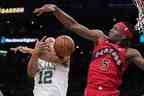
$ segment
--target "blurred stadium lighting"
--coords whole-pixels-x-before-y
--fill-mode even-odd
[[[18,13],[23,13],[24,12],[24,8],[22,7],[18,8],[0,8],[0,12],[1,14],[5,14]]]

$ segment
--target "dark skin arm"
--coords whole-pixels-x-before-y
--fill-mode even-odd
[[[102,32],[94,30],[90,30],[90,29],[80,24],[73,18],[57,7],[55,7],[55,11],[53,13],[56,17],[64,26],[66,28],[72,31],[73,32],[74,32],[78,35],[86,39],[90,40],[94,42],[96,41],[96,38],[97,40],[100,36],[100,35],[104,34]]]
[[[136,64],[136,66],[143,70],[144,70],[144,59],[139,51],[135,49],[129,48],[127,50],[127,58],[131,61],[129,62],[134,62],[132,63]]]
[[[38,13],[36,14],[40,15],[46,12],[52,12],[55,17],[64,25],[64,27],[74,32],[80,36],[84,38],[88,39],[95,42],[96,40],[97,39],[102,36],[104,36],[103,32],[101,31],[94,30],[90,30],[90,29],[80,24],[72,17],[63,11],[55,5],[51,4],[46,4],[44,5],[40,8],[35,9],[34,13]]]

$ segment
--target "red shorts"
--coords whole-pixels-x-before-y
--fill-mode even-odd
[[[118,90],[101,90],[90,88],[86,88],[85,91],[84,96],[119,96],[120,95]]]

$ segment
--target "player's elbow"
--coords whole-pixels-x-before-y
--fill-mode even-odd
[[[136,63],[135,63],[137,67],[138,67],[142,70],[144,71],[144,60],[142,60],[140,61]]]
[[[29,77],[33,78],[34,77],[36,73],[36,69],[34,68],[33,68],[32,64],[28,64],[27,72]]]

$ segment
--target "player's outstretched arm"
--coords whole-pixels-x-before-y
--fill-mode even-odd
[[[74,32],[80,36],[81,36],[87,39],[94,41],[101,36],[103,36],[103,32],[100,32],[95,30],[91,30],[84,26],[80,24],[73,18],[69,15],[63,11],[55,5],[51,4],[46,4],[44,5],[40,8],[35,9],[34,12],[34,13],[38,13],[36,14],[40,15],[46,12],[52,12],[57,19],[64,25],[64,27]]]
[[[43,55],[43,51],[48,49],[48,44],[49,43],[45,42],[45,39],[48,37],[44,36],[40,41],[38,40],[36,41],[35,48],[31,50],[31,53],[32,55],[28,63],[27,69],[28,73],[29,76],[33,78],[38,71],[39,71],[38,62],[38,58],[39,58]]]
[[[29,48],[25,46],[19,46],[15,48],[10,48],[10,50],[15,52],[16,53],[18,51],[22,53],[27,53],[31,54],[33,49],[31,48]]]
[[[141,69],[144,70],[144,59],[140,52],[139,51],[135,49],[129,48],[127,52],[127,56],[128,60],[129,61],[133,63],[137,65],[135,66],[137,66]]]
[[[15,48],[10,48],[10,50],[15,52],[16,53],[18,51],[23,53],[27,53],[32,54],[32,55],[28,63],[27,70],[28,70],[28,74],[30,77],[34,77],[35,73],[38,71],[37,62],[38,56],[39,58],[38,51],[37,50],[39,49],[34,49],[22,46],[19,46]]]

